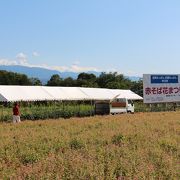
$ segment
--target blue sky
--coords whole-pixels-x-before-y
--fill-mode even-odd
[[[93,70],[102,71],[116,71],[125,75],[136,75],[140,76],[144,73],[166,73],[170,74],[175,73],[180,73],[180,0],[83,0],[31,0],[27,1],[23,0],[0,0],[0,64],[8,65],[13,64],[30,66],[45,67],[51,69],[56,69],[62,71],[76,71],[76,72]]]

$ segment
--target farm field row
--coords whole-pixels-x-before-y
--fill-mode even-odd
[[[78,117],[82,117],[91,116],[95,115],[95,106],[90,103],[92,102],[76,102],[72,101],[73,102],[34,102],[28,103],[30,102],[21,102],[20,105],[21,119],[24,120],[39,120],[52,119],[63,118]],[[148,104],[144,104],[140,101],[141,102],[135,102],[135,112],[152,112],[171,111],[175,111],[174,107],[172,103],[164,104],[152,104],[150,107]],[[0,122],[12,122],[12,113],[13,103],[9,103],[5,105],[1,104],[0,107]],[[179,104],[176,108],[177,111],[180,111],[180,107]]]
[[[0,179],[90,179],[155,179],[180,179],[179,167],[180,157],[180,112],[156,112],[152,113],[142,113],[102,116],[98,116],[82,118],[59,119],[53,120],[25,121],[19,124],[5,123],[0,123]]]

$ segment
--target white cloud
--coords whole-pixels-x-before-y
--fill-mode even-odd
[[[35,57],[37,57],[41,55],[37,52],[35,51],[31,54]]]
[[[74,63],[70,66],[50,66],[46,64],[42,64],[36,65],[30,64],[29,65],[27,56],[23,53],[19,53],[16,57],[19,61],[12,60],[6,59],[0,59],[0,65],[21,65],[31,67],[38,67],[52,70],[56,70],[62,72],[68,71],[71,72],[77,72],[77,73],[90,71],[105,72],[109,73],[110,72],[117,72],[117,73],[126,75],[131,76],[137,76],[142,73],[139,73],[139,74],[135,72],[130,70],[125,72],[115,68],[113,68],[106,70],[102,70],[95,67],[86,67],[80,66]]]
[[[70,68],[71,70],[77,72],[90,71],[100,71],[95,67],[83,67],[76,65],[72,65]]]
[[[65,71],[69,71],[71,69],[69,67],[65,66],[49,66],[48,65],[49,69],[56,70],[64,72]]]
[[[6,59],[0,59],[0,65],[18,65],[18,62],[14,60],[14,61]]]
[[[135,71],[127,70],[126,72],[119,69],[113,68],[105,70],[102,70],[95,67],[87,67],[89,66],[84,67],[76,64],[80,63],[78,62],[74,63],[70,66],[51,66],[46,64],[42,64],[36,65],[28,63],[28,59],[26,54],[22,53],[20,53],[15,57],[19,60],[18,61],[14,60],[4,59],[5,58],[0,59],[0,65],[21,65],[31,67],[38,67],[52,70],[56,70],[62,72],[68,71],[71,72],[77,72],[77,73],[90,71],[105,72],[109,73],[110,72],[118,72],[116,73],[130,76],[137,76],[142,73],[133,72]]]
[[[80,72],[95,71],[100,71],[98,68],[94,67],[85,67],[79,66],[72,64],[74,65],[68,66],[49,66],[49,69],[56,70],[63,72],[65,71],[76,72]]]
[[[22,53],[18,53],[16,56],[17,59],[27,59],[27,55],[21,52]]]
[[[52,66],[45,64],[30,64],[28,61],[28,57],[25,53],[21,52],[16,55],[16,58],[12,59],[0,58],[0,65],[18,65],[30,67],[37,67],[44,68],[52,70],[56,70],[62,72],[68,71],[71,72],[77,72],[77,73],[90,71],[105,72],[109,73],[110,72],[116,72],[119,74],[121,74],[131,76],[138,76],[143,74],[140,72],[136,72],[131,70],[127,70],[123,69],[124,70],[118,69],[120,68],[109,67],[109,69],[103,70],[96,67],[88,66],[80,66],[80,61],[77,59],[76,58],[72,65],[68,66]],[[31,54],[34,56],[39,56],[39,53],[35,51]]]
[[[76,61],[70,66],[51,66],[46,64],[42,64],[36,65],[28,63],[28,57],[25,53],[21,52],[16,55],[16,60],[2,59],[0,59],[0,65],[18,65],[30,67],[37,67],[44,68],[52,70],[55,70],[63,72],[66,71],[75,72],[79,73],[78,72],[97,71],[101,71],[98,68],[94,67],[87,67],[79,66],[80,61]],[[40,55],[33,52],[33,54],[37,56],[38,55]]]
[[[113,72],[118,72],[116,73],[121,74],[129,76],[142,76],[142,73],[131,70],[124,69],[122,70],[118,68],[111,68],[104,71],[108,73]]]
[[[27,55],[21,52],[22,53],[18,53],[16,56],[16,57],[18,61],[20,66],[21,65],[28,66],[29,65],[27,61],[28,61]]]

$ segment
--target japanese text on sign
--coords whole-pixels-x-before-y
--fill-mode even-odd
[[[163,75],[156,74],[154,75],[148,74],[144,74],[143,77],[143,95],[144,103],[159,103],[166,102],[180,102],[180,85],[179,78],[180,80],[180,75],[171,75],[167,74]]]
[[[176,75],[151,75],[151,83],[178,83],[178,76]]]
[[[145,88],[145,93],[146,95],[155,94],[171,94],[176,93],[174,94],[180,93],[180,87],[149,87]]]

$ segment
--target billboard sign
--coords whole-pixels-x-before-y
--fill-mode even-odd
[[[178,74],[144,74],[143,77],[143,91],[144,103],[155,103],[174,102],[180,102],[180,74],[176,75]]]

